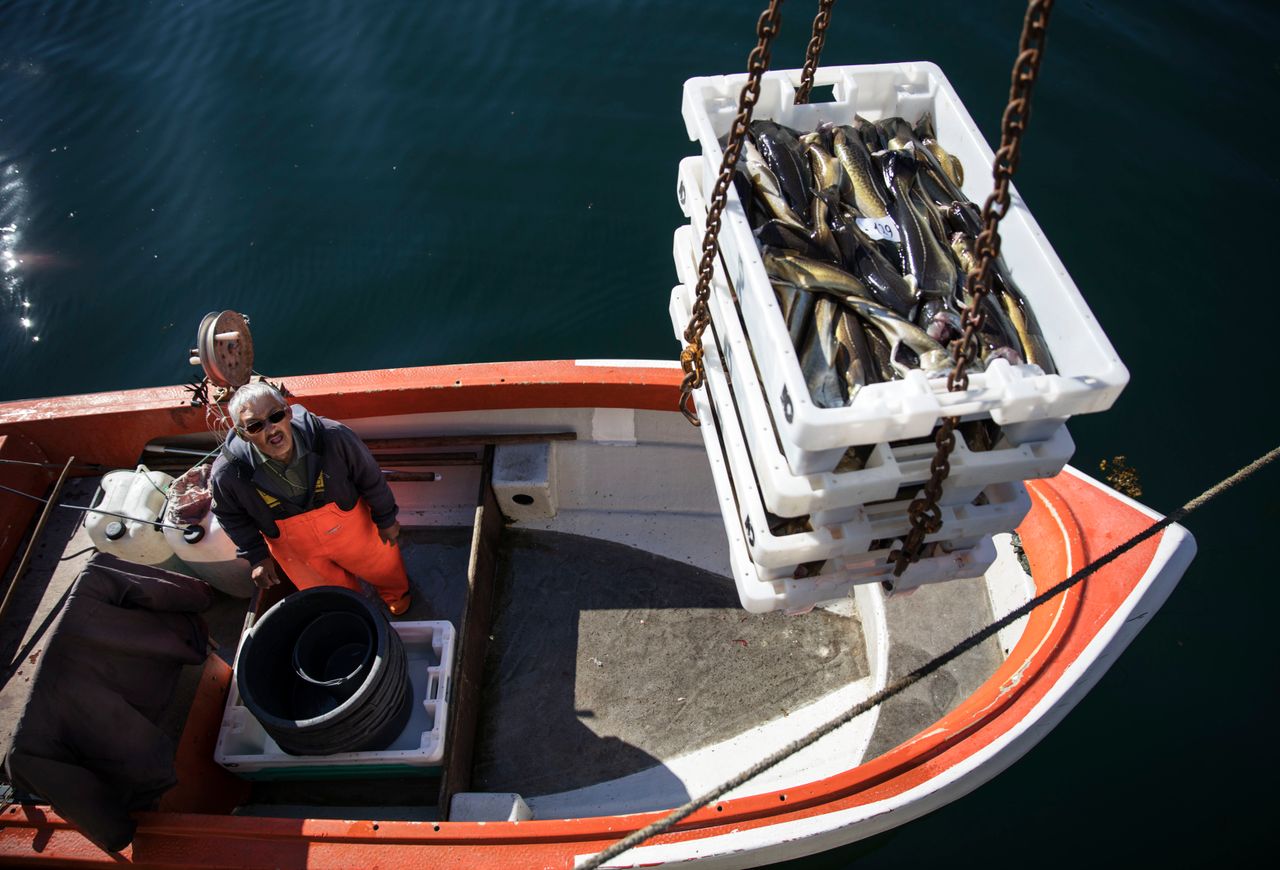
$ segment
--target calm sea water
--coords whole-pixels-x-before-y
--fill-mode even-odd
[[[676,162],[692,151],[679,112],[684,78],[743,69],[761,2],[628,2],[74,2],[0,2],[0,400],[184,382],[195,325],[208,310],[234,308],[252,315],[260,369],[274,375],[486,360],[675,356],[668,320]],[[1073,421],[1077,467],[1096,472],[1099,460],[1121,454],[1141,473],[1145,502],[1167,511],[1274,445],[1275,217],[1279,14],[1270,4],[1120,4],[1059,1],[1017,185],[1133,374],[1131,385],[1112,412]],[[1271,826],[1278,655],[1270,641],[1280,601],[1269,545],[1278,518],[1275,471],[1190,520],[1201,554],[1170,601],[1087,699],[1027,757],[971,796],[884,836],[790,865],[805,868],[926,864],[1202,864],[1250,854]],[[940,63],[990,140],[995,140],[1022,12],[1018,2],[877,4],[838,3],[824,60],[833,64],[927,59]],[[799,67],[815,3],[788,5],[774,67]]]

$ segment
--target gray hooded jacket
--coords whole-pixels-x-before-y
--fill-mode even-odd
[[[343,510],[351,510],[361,497],[369,505],[374,523],[381,529],[394,525],[398,509],[392,493],[374,457],[358,436],[343,424],[312,414],[299,405],[293,405],[292,435],[306,450],[306,476],[310,489],[301,507],[285,496],[283,483],[268,471],[254,455],[252,446],[232,431],[214,463],[210,481],[213,498],[212,511],[237,547],[237,554],[255,565],[270,555],[263,536],[279,537],[276,521],[314,510],[332,502]]]

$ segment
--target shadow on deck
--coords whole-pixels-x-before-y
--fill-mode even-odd
[[[859,620],[816,610],[803,617],[748,614],[741,609],[732,582],[723,576],[631,547],[575,535],[507,529],[499,563],[497,613],[487,660],[472,788],[533,796],[569,790],[631,774],[751,729],[868,674]]]

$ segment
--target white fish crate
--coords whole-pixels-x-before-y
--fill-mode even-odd
[[[406,727],[387,749],[314,756],[292,755],[281,749],[247,708],[240,703],[236,680],[232,679],[213,759],[235,774],[248,779],[320,779],[393,774],[427,774],[439,769],[443,756],[456,632],[448,621],[408,621],[390,623],[404,644],[412,690],[414,707]]]
[[[901,577],[894,577],[894,566],[888,559],[892,546],[858,555],[828,560],[819,573],[806,577],[783,576],[769,579],[752,560],[738,503],[729,474],[728,462],[714,425],[715,418],[706,388],[694,390],[693,399],[702,424],[701,429],[727,537],[731,571],[743,608],[749,612],[762,613],[778,610],[797,612],[847,597],[856,585],[868,583],[890,584],[894,592],[905,592],[922,585],[982,575],[995,562],[996,552],[991,537],[984,537],[971,546],[949,549],[946,543],[934,543],[926,555],[910,566]],[[688,313],[681,286],[672,293],[672,322]]]
[[[770,530],[770,521],[743,438],[742,430],[728,395],[718,342],[710,331],[704,338],[704,365],[712,417],[700,417],[706,440],[716,441],[725,459],[727,477],[738,508],[737,522],[744,534],[748,554],[762,580],[791,580],[806,563],[863,555],[909,533],[908,509],[912,498],[864,504],[829,520],[819,513],[810,517],[810,530],[779,533]],[[1018,481],[996,483],[980,490],[974,488],[941,507],[943,525],[939,532],[928,535],[925,543],[944,542],[957,549],[972,547],[983,537],[1014,530],[1028,512],[1032,503],[1024,485]],[[689,288],[679,286],[672,291],[671,310],[673,321],[688,320]]]
[[[1033,365],[1011,365],[1000,358],[970,377],[970,388],[962,392],[947,392],[945,378],[930,379],[917,370],[904,379],[862,387],[848,407],[820,408],[811,399],[742,204],[731,187],[719,239],[729,284],[739,297],[746,330],[757,358],[772,361],[761,369],[764,391],[782,437],[807,451],[842,451],[845,447],[926,436],[943,416],[990,417],[1016,442],[1045,439],[1069,416],[1109,409],[1127,383],[1129,374],[1017,191],[1012,189],[1010,207],[1000,225],[1003,257],[1017,285],[1036,316],[1058,372],[1049,376]],[[857,114],[873,121],[897,115],[914,124],[928,111],[933,115],[938,141],[965,166],[964,195],[980,205],[990,192],[993,153],[942,71],[934,64],[921,62],[818,69],[814,84],[833,86],[833,101],[798,106],[793,101],[801,70],[776,71],[765,74],[753,118],[769,119],[797,130],[812,130],[823,121],[849,125]],[[683,109],[688,135],[702,147],[702,189],[709,190],[723,156],[719,140],[730,128],[745,75],[692,78],[684,86]]]
[[[793,445],[781,439],[761,390],[756,361],[744,336],[737,308],[718,270],[709,300],[721,364],[730,390],[718,390],[722,375],[712,377],[712,400],[722,419],[733,414],[739,417],[766,509],[783,518],[814,514],[823,525],[848,518],[859,505],[904,497],[929,479],[931,462],[937,450],[932,439],[914,443],[882,443],[874,445],[860,470],[794,473]],[[1065,426],[1059,427],[1048,439],[1015,445],[1003,437],[989,450],[973,450],[959,434],[940,505],[947,506],[969,502],[982,487],[1005,482],[1051,477],[1059,473],[1074,453],[1074,444]],[[689,225],[678,228],[673,241],[673,254],[681,280],[690,288],[696,279],[695,232]]]
[[[889,592],[902,595],[924,585],[981,576],[990,568],[998,556],[992,538],[984,538],[972,547],[947,551],[940,550],[913,563],[901,577],[894,577],[894,566],[888,559],[889,549],[867,554],[862,560],[850,560],[837,564],[829,564],[820,574],[807,578],[770,580],[763,578],[743,550],[731,547],[730,561],[741,604],[748,612],[761,613],[777,610],[803,612],[815,606],[847,598],[855,586],[870,583],[883,583]]]

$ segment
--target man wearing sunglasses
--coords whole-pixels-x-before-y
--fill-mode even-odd
[[[357,576],[372,584],[394,615],[404,614],[410,603],[409,585],[397,541],[400,530],[394,497],[375,459],[360,439],[346,426],[310,413],[300,406],[289,406],[281,393],[269,384],[255,383],[238,388],[227,408],[234,426],[211,470],[212,510],[237,546],[237,554],[251,562],[253,583],[266,589],[280,581],[280,568],[299,589],[332,584],[360,591]]]

